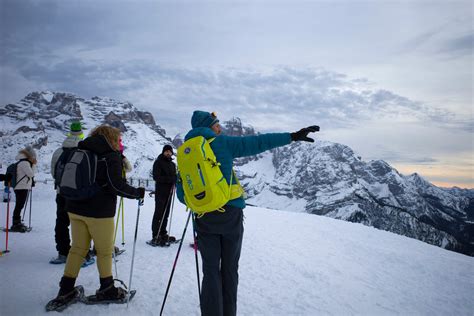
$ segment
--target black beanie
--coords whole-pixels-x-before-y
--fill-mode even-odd
[[[172,152],[173,154],[173,149],[171,145],[165,145],[162,150],[162,154],[163,153],[168,150]]]

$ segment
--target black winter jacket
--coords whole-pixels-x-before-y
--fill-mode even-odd
[[[113,150],[103,135],[98,135],[87,138],[78,144],[78,148],[92,151],[98,155],[98,161],[96,177],[96,182],[100,185],[101,189],[95,196],[89,199],[77,201],[68,200],[66,203],[66,211],[79,215],[97,218],[106,218],[115,216],[117,199],[117,195],[134,199],[139,199],[139,193],[138,189],[128,185],[122,175],[122,158],[119,152]]]
[[[153,178],[156,183],[156,196],[161,195],[168,196],[170,191],[172,187],[176,182],[177,177],[176,174],[176,167],[171,158],[167,158],[164,154],[160,154],[154,163],[153,168]]]

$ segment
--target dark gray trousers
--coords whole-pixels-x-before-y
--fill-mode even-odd
[[[203,275],[201,295],[201,314],[204,316],[235,316],[237,309],[238,265],[242,246],[243,230],[243,213],[242,209],[229,206],[225,206],[226,212],[222,213],[218,212],[209,213],[196,220],[196,226],[198,238],[198,246],[201,254],[203,265]]]
[[[55,228],[55,236],[56,248],[59,254],[62,255],[67,256],[69,252],[71,243],[69,229],[70,222],[68,214],[65,208],[66,200],[58,194],[56,196],[57,214]]]

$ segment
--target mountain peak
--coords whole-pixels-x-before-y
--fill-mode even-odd
[[[123,140],[126,147],[135,149],[128,153],[129,159],[136,168],[134,175],[144,174],[148,175],[154,160],[161,151],[161,146],[172,141],[166,135],[165,130],[156,124],[152,114],[148,112],[138,110],[132,103],[119,101],[106,97],[94,97],[90,99],[82,98],[72,93],[64,92],[37,91],[30,93],[17,103],[7,105],[0,109],[0,138],[4,146],[0,157],[2,162],[12,162],[19,149],[27,145],[33,145],[38,151],[39,163],[38,168],[41,173],[49,173],[51,155],[56,148],[60,147],[72,121],[81,120],[84,130],[89,130],[104,123],[120,128],[123,134]],[[142,148],[147,148],[147,152],[143,152]]]

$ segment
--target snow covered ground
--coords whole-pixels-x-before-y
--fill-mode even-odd
[[[240,315],[474,315],[474,258],[445,250],[419,241],[361,225],[314,215],[249,207],[245,211],[245,234],[241,260],[238,311]],[[54,192],[50,185],[38,184],[35,189],[32,220],[33,232],[24,234],[11,233],[9,243],[10,253],[0,257],[1,284],[0,309],[2,315],[44,315],[44,305],[57,294],[58,285],[64,266],[48,264],[49,259],[56,254],[54,240],[55,209]],[[132,286],[138,293],[127,309],[125,305],[89,306],[79,303],[71,306],[62,314],[71,315],[93,314],[98,315],[158,315],[178,245],[167,248],[152,248],[144,243],[150,238],[154,201],[148,197],[141,211]],[[194,252],[188,245],[192,238],[190,225],[187,233],[165,309],[164,315],[199,315]],[[125,200],[125,253],[118,257],[118,277],[128,283],[137,210],[137,201]],[[81,270],[77,284],[82,284],[87,294],[93,294],[99,284],[97,269],[94,265]],[[172,235],[181,236],[187,215],[180,203],[176,201],[172,223]],[[5,223],[6,203],[0,206],[1,220]],[[0,248],[5,248],[5,233],[1,233]],[[117,246],[121,243],[121,230],[117,236]]]

